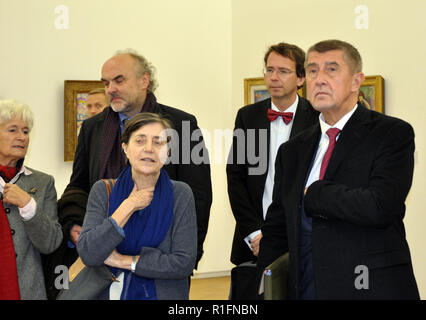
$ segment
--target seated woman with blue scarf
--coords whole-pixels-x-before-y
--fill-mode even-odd
[[[185,183],[171,180],[163,167],[169,153],[169,138],[166,133],[171,127],[171,123],[160,115],[146,112],[137,115],[127,122],[122,135],[122,146],[129,164],[120,174],[108,198],[107,185],[101,180],[93,185],[89,195],[86,213],[77,248],[82,261],[88,266],[107,265],[117,280],[99,295],[99,299],[122,300],[142,300],[189,299],[189,278],[195,265],[197,248],[197,230],[194,199],[190,187]]]

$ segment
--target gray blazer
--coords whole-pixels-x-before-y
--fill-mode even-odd
[[[140,252],[140,258],[136,266],[135,274],[141,276],[155,280],[157,296],[158,300],[181,300],[189,298],[189,287],[188,278],[192,272],[195,264],[197,251],[197,229],[194,198],[190,187],[185,183],[172,180],[174,193],[174,214],[172,224],[165,238],[157,248],[143,247]],[[86,213],[81,233],[78,242],[77,249],[82,260],[87,266],[101,266],[111,253],[124,239],[110,220],[106,218],[108,201],[105,184],[101,181],[97,181],[93,186],[89,195]]]
[[[26,300],[34,300],[47,299],[40,253],[45,254],[49,254],[58,248],[62,240],[62,231],[57,216],[57,195],[54,183],[54,177],[27,167],[33,174],[27,175],[22,173],[15,184],[28,193],[35,200],[37,208],[35,216],[28,221],[24,221],[20,216],[18,207],[7,203],[3,204],[10,224],[16,256],[18,279],[21,299]]]

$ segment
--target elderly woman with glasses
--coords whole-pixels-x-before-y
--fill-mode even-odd
[[[77,248],[83,262],[88,266],[108,265],[117,280],[99,295],[98,299],[136,300],[189,299],[189,277],[195,265],[197,246],[197,230],[194,199],[190,187],[185,183],[171,180],[163,166],[169,154],[170,122],[158,114],[145,112],[135,116],[126,123],[121,140],[123,149],[129,164],[121,173],[108,197],[106,184],[100,181],[94,184],[90,192],[86,213]]]
[[[46,293],[41,258],[41,254],[47,254],[53,252],[60,244],[62,240],[62,231],[57,219],[57,196],[53,177],[23,165],[29,142],[29,135],[33,125],[33,114],[28,106],[14,100],[0,100],[0,193],[2,200],[0,204],[0,300],[33,299],[46,299]]]

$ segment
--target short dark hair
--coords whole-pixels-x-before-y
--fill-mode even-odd
[[[126,123],[123,132],[121,139],[121,142],[127,145],[133,132],[137,131],[137,130],[146,125],[152,123],[158,123],[162,125],[166,129],[172,129],[173,127],[171,121],[159,114],[147,112],[143,112],[136,115]]]
[[[309,48],[308,53],[313,52],[323,53],[334,50],[342,50],[344,54],[344,58],[348,64],[353,74],[362,71],[362,60],[359,51],[352,45],[344,41],[338,40],[332,39],[334,40],[325,40],[317,43]]]
[[[276,52],[278,54],[282,56],[290,59],[294,61],[296,65],[296,73],[297,77],[305,77],[305,65],[304,67],[305,59],[305,53],[302,49],[295,45],[290,44],[283,42],[270,46],[265,54],[264,59],[264,63],[266,67],[267,63],[267,59],[272,52]]]

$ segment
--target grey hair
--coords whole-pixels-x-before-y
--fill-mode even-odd
[[[27,123],[30,131],[32,129],[34,121],[33,113],[28,105],[12,99],[6,100],[0,100],[0,124],[11,120],[14,118],[21,119]]]
[[[130,49],[120,50],[116,52],[115,56],[120,55],[125,55],[125,54],[129,55],[134,59],[136,68],[135,72],[138,77],[142,77],[147,72],[150,78],[150,83],[148,87],[148,91],[154,92],[158,86],[158,82],[155,76],[155,68],[148,60],[133,49],[128,48]]]

